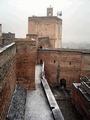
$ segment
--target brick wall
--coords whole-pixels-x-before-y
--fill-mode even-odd
[[[18,40],[20,41],[16,41],[16,49],[17,53],[16,60],[16,66],[17,70],[16,71],[17,79],[17,83],[23,86],[24,88],[29,89],[34,89],[35,87],[35,67],[37,54],[36,49],[36,41],[22,40]]]
[[[5,48],[1,49],[0,54],[0,120],[4,120],[6,116],[7,111],[8,111],[9,104],[11,100],[12,95],[16,84],[16,73],[15,75],[16,67],[15,57],[16,51],[15,44],[10,45],[12,46],[4,47]]]
[[[90,65],[90,62],[87,62],[85,59],[84,61],[85,55],[86,54],[81,53],[83,52],[78,51],[58,50],[50,50],[46,49],[48,50],[39,50],[38,53],[38,62],[39,64],[41,59],[42,60],[45,62],[45,70],[47,79],[50,84],[54,86],[56,84],[60,84],[60,80],[63,79],[67,80],[66,81],[66,84],[68,88],[71,88],[73,82],[78,82],[81,80],[79,79],[81,75],[82,74],[84,73],[82,72],[86,72],[85,75],[90,75],[90,69],[84,71],[83,70],[85,65],[86,66],[88,66],[90,68],[88,65],[89,63]],[[57,79],[57,73],[58,65],[60,66],[59,79]],[[88,60],[89,61],[89,58],[87,58]],[[88,57],[90,56],[89,54]],[[86,61],[86,63],[84,62]],[[82,65],[84,64],[84,66]]]
[[[69,51],[71,52],[65,51],[67,52],[62,51],[61,54],[60,56],[59,54],[59,61],[61,70],[60,73],[60,78],[64,78],[66,81],[67,87],[71,87],[73,82],[79,82],[80,75],[81,71],[81,56],[82,56],[80,52]]]

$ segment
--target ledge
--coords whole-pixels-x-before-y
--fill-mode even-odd
[[[4,47],[0,49],[0,53],[4,52],[6,50],[12,46],[15,45],[15,42],[14,42],[10,44],[5,46]]]
[[[50,88],[46,79],[43,77],[43,79],[41,79],[41,83],[42,85],[46,96],[50,107],[54,118],[56,120],[64,120],[64,118],[61,112],[61,110],[60,110],[58,105],[56,101]]]

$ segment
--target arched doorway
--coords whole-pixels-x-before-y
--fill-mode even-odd
[[[42,65],[43,64],[43,60],[41,58],[40,60],[40,64]]]
[[[63,77],[61,80],[60,78],[60,86],[64,88],[66,88],[66,81]]]
[[[40,49],[42,49],[42,46],[39,46]]]

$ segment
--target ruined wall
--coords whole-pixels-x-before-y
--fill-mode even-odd
[[[14,43],[11,44],[1,49],[0,50],[0,120],[5,120],[6,114],[8,110],[9,104],[11,100],[12,95],[16,84],[16,72],[15,74],[16,68],[16,64],[15,60],[16,48]]]
[[[36,50],[36,41],[31,41],[24,39],[25,40],[20,40],[16,41],[16,49],[17,53],[16,58],[16,69],[17,83],[24,87],[24,88],[29,89],[35,89],[35,67],[37,54],[35,53],[37,53]]]
[[[62,20],[57,17],[53,16],[51,17],[29,17],[28,22],[28,34],[37,34],[39,38],[40,37],[49,37],[50,43],[53,49],[54,48],[60,48],[61,46],[62,31]]]
[[[60,84],[60,80],[63,79],[67,80],[66,81],[66,85],[69,89],[71,87],[73,82],[77,82],[81,81],[79,79],[80,77],[83,73],[83,68],[84,68],[82,64],[82,63],[86,66],[87,65],[87,61],[85,60],[84,61],[84,63],[82,62],[83,60],[81,59],[85,58],[84,54],[81,53],[83,52],[76,51],[60,50],[50,50],[46,49],[48,50],[39,50],[38,53],[38,63],[40,63],[40,59],[41,60],[45,62],[45,69],[47,80],[49,81],[50,85],[54,86],[56,84]],[[90,74],[90,70],[87,71],[85,70],[86,73]],[[58,65],[60,68],[59,73],[58,70]],[[56,78],[59,77],[58,79]],[[89,61],[88,63],[90,63]],[[85,62],[86,61],[86,64]]]

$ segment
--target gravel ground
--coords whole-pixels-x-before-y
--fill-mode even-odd
[[[20,86],[18,85],[17,85],[15,90],[13,94],[13,95],[9,109],[7,117],[7,120],[24,120],[25,109],[26,97],[26,90]]]

